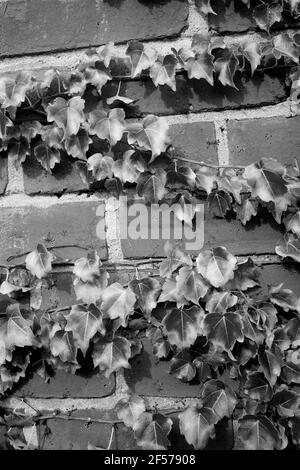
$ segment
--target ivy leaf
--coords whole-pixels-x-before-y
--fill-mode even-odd
[[[300,409],[300,397],[297,393],[292,390],[289,390],[287,386],[283,385],[274,395],[272,401],[272,405],[275,406],[280,416],[285,417],[292,417],[299,413]]]
[[[181,308],[181,309],[174,308],[163,318],[162,324],[165,330],[171,345],[176,345],[180,349],[184,349],[189,347],[195,342],[198,335],[202,334],[202,323],[204,312],[202,308],[197,306],[192,306],[191,308],[185,309]]]
[[[207,297],[206,304],[206,310],[210,313],[223,313],[225,312],[236,304],[238,300],[237,296],[236,296],[229,292],[222,292],[215,290]]]
[[[170,364],[170,368],[169,373],[174,376],[178,379],[184,382],[189,382],[195,377],[196,373],[196,369],[195,365],[191,362],[191,358],[190,354],[184,351],[172,358]]]
[[[140,174],[137,181],[137,185],[136,189],[139,196],[144,197],[146,203],[154,203],[156,204],[163,199],[164,195],[166,194],[166,190],[165,186],[166,182],[166,173],[163,169],[158,169],[155,174],[148,172],[144,172]]]
[[[51,171],[58,162],[59,164],[61,159],[60,155],[60,152],[57,150],[53,148],[48,147],[45,143],[40,143],[34,147],[34,154],[37,159],[41,165],[47,172],[51,173]]]
[[[243,331],[243,327],[240,315],[237,313],[226,313],[222,314],[214,313],[210,313],[205,316],[203,325],[204,335],[216,346],[221,348],[226,351],[231,351],[237,341],[242,342],[244,338]]]
[[[251,305],[248,309],[248,313],[251,319],[255,323],[259,326],[261,325],[269,331],[273,330],[277,322],[277,311],[275,307],[269,302],[265,302],[258,305]]]
[[[149,163],[150,163],[159,155],[166,150],[166,147],[169,141],[168,135],[168,131],[169,127],[167,121],[163,118],[152,115],[149,115],[141,121],[136,123],[128,124],[126,128],[126,132],[128,133],[128,141],[129,145],[137,144],[138,146],[143,148],[152,152],[152,157]]]
[[[253,75],[256,70],[260,64],[261,63],[262,55],[261,44],[249,39],[244,40],[240,45],[240,49],[244,57],[250,62],[252,75]]]
[[[113,320],[114,319],[120,318],[122,322],[122,326],[126,327],[128,317],[133,313],[136,300],[135,294],[129,289],[125,289],[123,286],[118,283],[113,283],[104,290],[102,297],[101,309],[105,316]]]
[[[243,225],[246,225],[248,221],[250,221],[252,217],[257,216],[258,202],[256,199],[247,198],[243,200],[241,206],[240,204],[236,204],[235,203],[234,208],[237,214],[238,219],[242,222]]]
[[[92,143],[92,140],[85,129],[80,129],[77,135],[73,135],[65,139],[65,149],[68,154],[74,158],[82,160],[86,160],[86,154],[89,148],[90,143]]]
[[[75,261],[73,270],[73,274],[78,277],[81,281],[86,282],[93,282],[95,278],[101,274],[99,268],[101,264],[100,259],[95,250],[93,250],[88,252],[87,256],[79,259]]]
[[[254,8],[253,13],[253,17],[259,27],[264,30],[268,32],[275,22],[280,22],[282,16],[283,6],[280,2],[279,4],[275,3],[267,4],[263,3],[263,4],[258,5]]]
[[[195,365],[197,372],[197,376],[200,383],[201,384],[205,382],[208,379],[212,378],[212,374],[210,366],[200,357],[194,359],[193,364]]]
[[[92,354],[93,362],[95,368],[99,366],[100,370],[104,372],[105,377],[109,378],[112,373],[117,371],[123,368],[130,368],[128,361],[131,356],[131,346],[129,341],[125,338],[116,336],[113,340],[109,342],[102,338],[98,340],[94,346],[94,350]]]
[[[257,268],[251,258],[249,258],[245,261],[239,262],[236,269],[234,273],[234,278],[227,283],[226,287],[231,290],[239,290],[244,291],[254,287],[260,285],[259,280],[260,274]]]
[[[49,122],[54,121],[59,128],[63,129],[65,137],[68,137],[72,135],[76,135],[78,133],[80,126],[85,120],[85,116],[83,111],[85,106],[84,100],[79,97],[74,97],[69,100],[65,100],[64,98],[57,97],[53,102],[48,105],[46,109],[47,113],[47,118]]]
[[[247,415],[238,421],[237,437],[242,444],[244,450],[281,450],[283,444],[281,435],[274,425],[273,422],[263,415],[254,416]]]
[[[205,407],[200,407],[193,405],[194,406],[189,406],[186,410],[178,415],[179,421],[180,433],[183,434],[188,444],[192,445],[196,450],[200,450],[205,448],[207,444],[209,439],[215,437],[215,424],[217,420],[215,413],[210,409]]]
[[[201,12],[205,15],[212,14],[216,15],[216,12],[212,9],[211,4],[211,0],[196,0],[196,4],[199,8]]]
[[[287,32],[283,32],[273,37],[274,51],[275,56],[279,55],[278,59],[282,56],[287,57],[293,60],[294,62],[299,63],[299,59],[300,51],[299,46],[296,45],[292,36]]]
[[[87,162],[87,166],[88,170],[92,172],[92,174],[96,181],[100,181],[108,178],[112,178],[113,174],[113,167],[114,161],[112,157],[108,156],[104,156],[100,153],[96,153],[88,158]]]
[[[271,287],[269,291],[270,293],[270,299],[272,303],[281,307],[286,313],[290,310],[297,310],[297,306],[298,300],[297,296],[289,289],[284,289],[282,288],[283,284],[282,282],[281,284]]]
[[[293,442],[295,445],[299,445],[300,443],[300,418],[296,417],[298,418],[293,418],[289,420],[289,428],[291,429],[291,433]]]
[[[203,402],[203,406],[209,409],[211,409],[216,416],[217,420],[218,421],[225,417],[230,418],[237,403],[237,399],[233,391],[220,380],[210,380],[203,385],[201,394]]]
[[[283,373],[282,375],[288,384],[294,383],[296,384],[300,384],[300,365],[298,364],[294,364],[293,362],[287,361],[283,367],[282,371]]]
[[[209,194],[208,199],[209,210],[212,215],[216,217],[224,218],[226,216],[227,212],[231,210],[231,204],[232,200],[230,194],[226,192],[216,190],[218,191],[214,191]]]
[[[145,49],[143,44],[137,41],[130,41],[126,50],[126,55],[130,56],[131,66],[131,78],[135,78],[138,75],[143,71],[151,67],[156,58],[156,55],[154,51],[145,52]]]
[[[117,404],[116,409],[117,414],[118,418],[122,420],[127,427],[134,428],[138,419],[146,410],[144,399],[134,394],[128,398],[120,400]]]
[[[196,260],[197,269],[200,274],[211,283],[214,287],[218,288],[224,286],[228,281],[234,277],[234,270],[236,269],[237,259],[233,255],[228,252],[226,248],[222,247],[218,247],[210,250],[207,250],[199,254]]]
[[[0,138],[1,140],[5,140],[7,136],[7,129],[14,126],[12,125],[14,125],[10,118],[7,116],[5,110],[1,109],[0,110]]]
[[[185,253],[182,249],[181,244],[173,244],[169,241],[167,241],[164,247],[167,257],[167,259],[161,262],[159,272],[161,277],[167,277],[167,278],[171,277],[172,273],[178,269],[182,265],[192,266],[192,261],[190,256]]]
[[[178,275],[176,277],[176,286],[177,290],[186,300],[198,305],[199,303],[199,299],[204,297],[207,293],[209,288],[208,284],[192,266],[183,266],[179,271]]]
[[[253,372],[248,374],[248,377],[246,382],[244,392],[252,399],[267,402],[271,400],[273,394],[272,389],[270,385],[266,380],[263,373],[257,372]]]
[[[31,323],[25,319],[20,310],[19,304],[13,304],[7,306],[6,311],[6,316],[0,318],[0,343],[5,344],[6,350],[12,350],[16,347],[24,348],[26,346],[33,346],[35,342],[34,335],[31,327]]]
[[[161,414],[157,414],[153,415],[146,412],[140,415],[134,427],[134,431],[135,435],[138,445],[144,449],[151,450],[165,450],[171,445],[167,437],[171,430],[173,424],[171,419],[166,417]]]
[[[151,339],[153,347],[153,355],[159,359],[167,357],[171,350],[170,344],[169,343],[164,337],[160,329],[156,329],[152,338]]]
[[[45,277],[47,273],[51,272],[52,268],[52,262],[54,259],[54,257],[47,249],[43,244],[38,244],[37,249],[27,255],[25,259],[26,267],[31,273],[39,279]]]
[[[103,335],[105,334],[105,330],[102,319],[102,315],[99,309],[94,305],[92,304],[87,307],[83,305],[73,305],[70,312],[66,318],[67,320],[67,324],[65,328],[66,331],[70,331],[73,333],[74,343],[83,353],[85,356],[89,345],[90,341],[95,335],[99,331]]]
[[[29,72],[19,72],[16,76],[4,76],[0,77],[0,101],[2,108],[17,107],[25,100],[26,94],[32,86],[31,75]]]
[[[96,88],[99,94],[101,94],[103,86],[109,81],[113,79],[109,71],[102,62],[96,62],[98,63],[94,66],[90,66],[86,67],[83,69],[83,73],[85,80]]]
[[[257,197],[266,202],[272,201],[275,203],[287,193],[287,185],[283,177],[286,172],[285,168],[275,160],[271,158],[263,158],[257,163],[252,164],[246,167],[244,172],[244,176],[252,190],[252,196]]]
[[[271,386],[275,385],[277,381],[277,379],[280,375],[281,371],[281,363],[275,355],[275,354],[270,351],[265,349],[264,351],[260,350],[258,354],[258,360],[262,370],[266,378],[269,382]]]
[[[26,445],[25,449],[28,450],[37,450],[39,447],[37,429],[36,425],[31,426],[27,426],[23,428],[23,432],[26,443]]]
[[[102,297],[105,288],[107,287],[109,275],[105,269],[99,269],[99,275],[95,276],[92,281],[83,282],[80,278],[75,278],[73,283],[76,296],[77,299],[89,304],[93,303],[97,303]]]
[[[157,299],[161,290],[161,287],[159,281],[153,278],[148,277],[140,280],[136,279],[129,282],[129,289],[133,292],[136,297],[138,307],[139,307],[149,320],[152,310],[156,307],[157,303]]]
[[[149,75],[153,82],[156,87],[159,85],[168,85],[175,93],[176,89],[176,83],[175,76],[177,61],[176,57],[172,54],[170,54],[158,59],[154,63],[150,68]]]
[[[219,81],[221,82],[223,86],[229,86],[233,88],[238,89],[237,88],[234,82],[234,76],[238,68],[239,62],[237,58],[233,52],[229,49],[224,49],[219,53],[219,57],[215,60],[214,64],[215,70],[218,74]]]
[[[188,59],[185,64],[185,68],[188,72],[188,76],[191,80],[192,78],[199,79],[205,79],[212,87],[214,84],[214,69],[213,58],[214,58],[211,54],[207,52],[197,53],[195,56]]]
[[[300,211],[299,211],[295,214],[291,215],[286,218],[285,219],[284,221],[287,231],[292,231],[299,239],[300,237]]]
[[[113,170],[114,176],[124,183],[128,182],[131,183],[135,183],[137,180],[141,172],[137,168],[132,162],[131,157],[134,153],[133,149],[125,152],[122,158],[119,159],[113,163]]]
[[[97,135],[101,139],[107,139],[113,147],[121,138],[125,130],[125,114],[123,109],[119,108],[115,108],[107,113],[105,110],[98,106],[93,112],[89,113],[88,121],[90,125],[90,131],[89,131],[91,135]]]
[[[76,364],[77,362],[76,358],[77,350],[75,346],[72,332],[68,331],[58,330],[54,335],[50,342],[50,350],[54,357],[59,357],[62,362],[68,362]]]
[[[298,262],[300,262],[300,239],[296,236],[292,234],[289,234],[286,240],[281,244],[276,246],[275,248],[276,254],[284,258],[289,257]]]
[[[172,279],[166,279],[165,283],[163,285],[162,291],[158,300],[158,303],[166,302],[167,301],[172,302],[176,302],[178,309],[186,304],[186,300],[183,294],[178,290],[176,281]]]

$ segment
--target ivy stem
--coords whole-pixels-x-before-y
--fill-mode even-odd
[[[230,165],[215,165],[211,164],[201,161],[200,162],[195,160],[183,158],[184,157],[177,157],[176,155],[176,160],[178,160],[189,163],[190,164],[195,164],[199,166],[204,166],[210,168],[216,169],[216,170],[224,168],[231,169],[240,169],[244,170],[245,168],[245,166]]]
[[[115,431],[115,425],[112,426],[112,427],[109,443],[107,449],[108,450],[110,450],[112,444]]]
[[[89,248],[79,245],[75,244],[71,244],[69,245],[61,245],[50,247],[46,247],[48,251],[57,249],[68,248],[72,248],[70,247],[83,249],[87,251],[91,248]],[[14,255],[7,258],[7,262],[9,262],[13,260],[27,255],[31,253],[31,251],[27,251],[18,255]]]

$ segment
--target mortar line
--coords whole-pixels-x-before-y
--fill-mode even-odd
[[[24,182],[23,167],[21,163],[19,166],[16,166],[15,162],[12,158],[8,157],[7,161],[8,173],[8,184],[6,188],[5,194],[10,195],[18,193],[20,194],[24,194],[25,190],[24,189]]]
[[[217,147],[218,157],[218,161],[219,165],[224,166],[230,165],[229,164],[229,153],[227,133],[227,123],[226,119],[220,119],[214,121],[215,130],[216,134]]]
[[[105,209],[105,214],[106,236],[106,240],[108,252],[108,262],[116,262],[121,260],[124,258],[121,243],[121,238],[120,215],[120,207],[121,201],[114,197],[110,197],[106,200]]]

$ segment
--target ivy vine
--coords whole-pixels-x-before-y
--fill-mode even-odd
[[[154,357],[170,361],[170,373],[180,381],[199,383],[199,402],[178,412],[180,432],[194,449],[203,449],[215,435],[216,428],[226,421],[233,423],[235,449],[282,449],[300,445],[300,337],[300,301],[294,293],[281,285],[262,288],[259,272],[251,258],[240,261],[223,247],[204,250],[194,259],[178,245],[166,245],[166,258],[160,262],[159,276],[140,277],[137,263],[137,276],[125,286],[116,282],[109,285],[109,274],[95,251],[75,262],[73,272],[77,304],[50,310],[43,309],[40,293],[55,260],[52,250],[41,244],[26,256],[25,265],[2,266],[3,278],[0,287],[0,394],[6,396],[20,380],[34,370],[47,382],[57,368],[74,374],[86,360],[107,377],[119,370],[130,367],[130,361],[141,352],[143,338],[151,339]],[[246,167],[213,165],[180,157],[169,141],[167,123],[163,118],[151,115],[139,120],[128,119],[125,114],[135,102],[130,98],[121,95],[121,81],[115,95],[107,98],[102,90],[114,77],[113,69],[118,62],[116,48],[111,44],[88,51],[85,62],[72,71],[48,70],[31,73],[26,71],[0,76],[0,144],[2,154],[21,166],[31,154],[50,174],[65,153],[73,160],[85,182],[92,187],[104,187],[118,197],[134,185],[138,194],[147,203],[178,200],[184,209],[175,215],[192,226],[195,210],[184,211],[186,206],[193,207],[199,197],[207,197],[211,214],[219,219],[234,213],[244,226],[261,208],[267,208],[277,222],[285,227],[284,240],[274,249],[279,256],[300,263],[300,170],[297,160],[286,166],[269,157]],[[298,113],[300,101],[299,33],[285,30],[255,42],[248,39],[230,44],[218,35],[194,36],[190,45],[161,56],[155,50],[136,41],[128,43],[123,66],[129,67],[131,79],[146,74],[156,86],[167,86],[176,91],[176,72],[181,71],[212,86],[218,81],[223,85],[236,88],[236,75],[249,69],[252,73],[281,64],[290,69],[291,108]],[[170,445],[169,437],[173,424],[171,414],[179,410],[149,412],[143,397],[129,395],[117,405],[115,421],[92,420],[112,425],[108,448],[112,445],[116,424],[123,423],[132,429],[139,446],[146,449],[167,449]],[[0,426],[6,427],[6,446],[16,448],[41,448],[36,425],[52,419],[87,419],[62,414],[25,416],[2,408]],[[253,15],[259,27],[268,32],[287,7],[295,18],[300,17],[300,0],[255,2]],[[30,308],[24,308],[19,301],[20,295],[30,294]],[[202,12],[213,14],[209,0],[201,2]],[[254,8],[251,0],[242,0],[250,8]]]

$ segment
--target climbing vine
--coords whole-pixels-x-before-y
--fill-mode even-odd
[[[123,423],[132,429],[139,446],[146,449],[168,449],[173,425],[172,413],[178,413],[180,432],[194,449],[204,449],[219,427],[230,421],[234,437],[234,449],[282,449],[300,445],[300,355],[300,299],[283,285],[262,287],[258,269],[251,258],[240,261],[223,247],[202,251],[194,259],[179,246],[166,243],[166,258],[161,262],[158,276],[141,277],[137,263],[136,277],[125,286],[117,282],[109,283],[109,273],[96,252],[91,252],[74,263],[73,280],[77,303],[63,308],[44,309],[40,290],[47,284],[55,258],[53,250],[41,244],[26,256],[25,264],[1,266],[0,303],[0,395],[5,396],[28,374],[36,372],[47,382],[58,368],[73,374],[87,363],[107,377],[120,370],[130,368],[131,360],[142,351],[142,339],[150,338],[155,358],[170,361],[169,373],[179,380],[200,384],[197,404],[178,410],[149,412],[142,397],[131,395],[117,405],[115,421],[92,420],[112,425],[108,448],[112,445],[116,424]],[[215,218],[237,217],[244,226],[261,211],[267,210],[285,230],[283,240],[274,248],[278,256],[300,262],[300,170],[297,160],[285,166],[270,157],[244,167],[214,165],[182,158],[172,146],[168,136],[168,123],[161,117],[150,115],[138,120],[128,119],[137,101],[122,95],[122,80],[127,77],[147,77],[156,86],[166,86],[176,92],[176,74],[204,81],[213,86],[217,83],[237,89],[236,79],[239,74],[261,72],[278,66],[289,70],[290,102],[292,112],[298,113],[300,100],[300,34],[292,30],[269,34],[272,26],[281,20],[286,9],[296,18],[300,17],[300,0],[269,2],[240,0],[253,10],[253,17],[260,28],[268,33],[255,42],[248,39],[232,43],[217,34],[205,36],[195,35],[190,44],[163,56],[151,47],[135,41],[128,43],[123,59],[118,58],[114,44],[87,51],[85,60],[72,71],[48,70],[31,73],[26,71],[0,76],[0,144],[2,156],[8,156],[18,167],[32,155],[49,174],[65,154],[72,159],[85,183],[92,189],[105,189],[117,197],[133,187],[146,203],[176,202],[183,207],[174,215],[192,227],[198,198],[207,198],[210,212]],[[87,419],[58,414],[46,416],[36,412],[30,417],[2,408],[0,426],[6,429],[6,446],[14,448],[42,448],[36,426],[51,419]],[[214,14],[211,1],[198,2],[202,13]],[[108,83],[113,80],[115,92],[108,93]],[[29,297],[27,308],[18,300]]]

